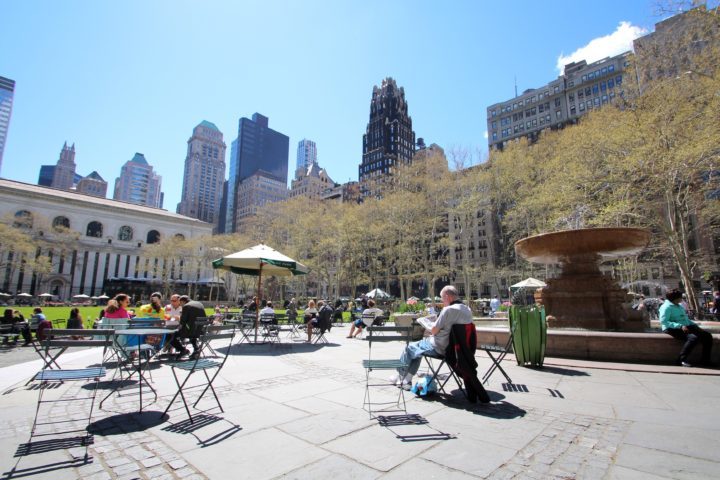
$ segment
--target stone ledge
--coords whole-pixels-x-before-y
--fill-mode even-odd
[[[682,346],[681,342],[664,333],[634,333],[566,330],[549,329],[545,356],[588,360],[673,365]],[[478,346],[484,344],[506,345],[508,337],[508,329],[499,327],[481,327],[476,330]],[[720,335],[714,334],[712,361],[717,362],[720,357]],[[690,359],[690,363],[699,361],[701,348],[698,344]]]

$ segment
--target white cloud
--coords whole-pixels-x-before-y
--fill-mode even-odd
[[[484,138],[487,139],[488,139],[488,131],[486,131],[488,130],[484,131]]]
[[[609,56],[617,55],[633,48],[633,40],[649,32],[644,28],[632,25],[630,22],[622,21],[613,33],[608,35],[596,38],[592,40],[584,46],[579,48],[569,55],[560,54],[557,61],[557,69],[561,75],[565,65],[569,63],[581,60],[586,60],[588,64]]]

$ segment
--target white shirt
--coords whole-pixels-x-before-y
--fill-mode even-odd
[[[275,313],[274,309],[271,307],[267,307],[267,306],[260,310],[260,315],[267,314],[269,314],[274,315]]]

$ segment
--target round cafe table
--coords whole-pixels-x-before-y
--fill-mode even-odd
[[[126,357],[131,358],[133,350],[136,349],[138,362],[137,366],[128,378],[129,381],[136,372],[138,376],[139,400],[139,412],[142,412],[143,406],[143,382],[153,393],[154,399],[150,404],[154,403],[157,399],[157,393],[150,383],[145,377],[143,373],[143,367],[147,367],[151,359],[156,353],[155,348],[143,348],[142,337],[150,335],[167,335],[172,333],[172,331],[164,328],[138,328],[134,329],[127,329],[117,330],[113,333],[115,337],[120,337],[137,338],[136,345],[124,346],[116,341],[116,344]],[[105,400],[120,389],[122,384],[109,393],[100,403],[100,409]],[[143,357],[142,352],[147,352],[145,361]]]

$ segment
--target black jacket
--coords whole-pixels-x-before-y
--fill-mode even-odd
[[[206,317],[204,306],[200,301],[190,301],[183,305],[180,320],[180,327],[178,332],[179,336],[184,337],[194,338],[198,337],[200,332],[196,332],[196,322],[197,318]]]
[[[449,343],[447,348],[445,357],[448,364],[463,380],[467,393],[468,399],[472,402],[479,400],[484,403],[490,402],[490,398],[477,376],[477,363],[474,357],[477,346],[477,341],[475,325],[472,323],[467,324],[457,324],[453,325]]]

